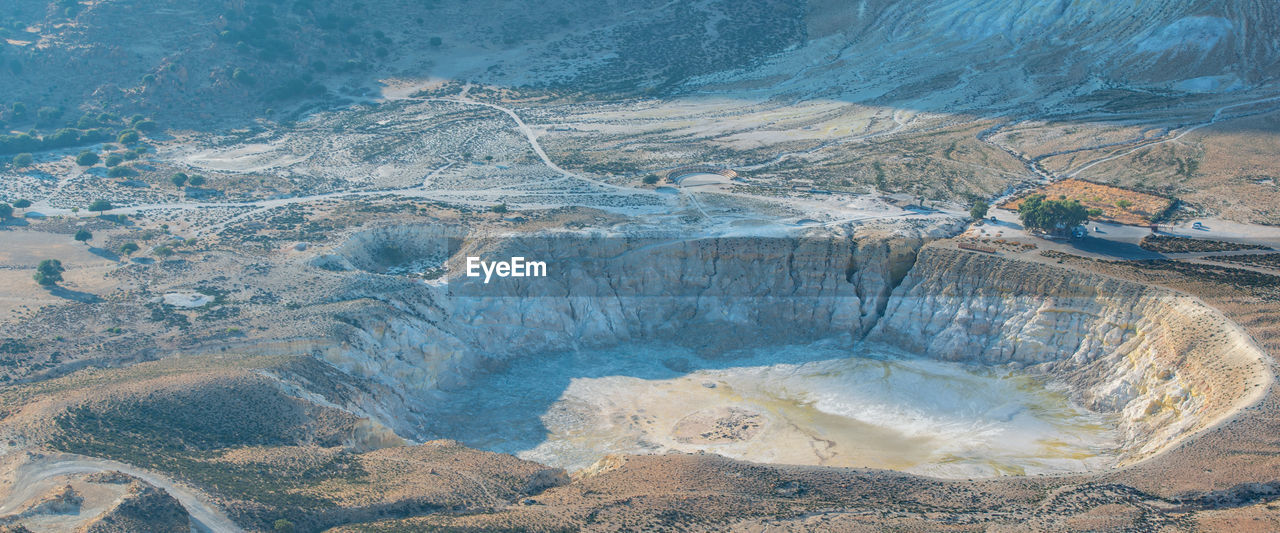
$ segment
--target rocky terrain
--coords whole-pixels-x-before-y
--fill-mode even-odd
[[[589,2],[244,0],[13,0],[0,7],[0,204],[0,290],[0,531],[949,530],[1276,530],[1280,497],[1275,354],[1280,353],[1280,273],[1266,251],[1279,247],[1280,17],[1267,0],[1114,3],[1023,0]],[[970,216],[977,201],[1007,207],[1033,189],[1072,196],[1098,211],[1079,240],[1030,231],[1009,209]],[[546,261],[547,276],[480,281],[466,276],[468,257]],[[955,435],[975,436],[961,455],[938,452]]]

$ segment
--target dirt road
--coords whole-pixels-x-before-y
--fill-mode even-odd
[[[13,486],[18,488],[0,499],[0,516],[11,513],[24,503],[36,497],[40,481],[63,475],[107,471],[118,471],[143,480],[165,491],[179,501],[190,515],[194,531],[207,532],[239,532],[243,530],[228,518],[204,496],[157,474],[119,462],[69,454],[59,454],[40,457],[17,467]]]

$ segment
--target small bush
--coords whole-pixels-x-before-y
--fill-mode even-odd
[[[109,169],[107,175],[112,178],[120,178],[136,176],[137,172],[133,168],[126,166],[117,166]]]
[[[76,163],[81,166],[92,166],[98,163],[100,160],[99,156],[92,152],[86,151],[79,154],[76,159]]]
[[[249,73],[240,68],[236,68],[232,74],[232,80],[240,84],[248,86],[254,85],[256,83],[256,79]]]

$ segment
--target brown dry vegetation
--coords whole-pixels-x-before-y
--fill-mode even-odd
[[[1166,253],[1213,252],[1266,249],[1266,246],[1205,239],[1197,239],[1164,235],[1147,235],[1141,240],[1140,247],[1147,250]]]
[[[1203,214],[1233,220],[1275,225],[1280,223],[1280,135],[1280,112],[1273,112],[1235,119],[1201,129],[1175,142],[1145,148],[1089,168],[1088,179],[1120,186],[1139,188],[1177,197]],[[1102,157],[1103,153],[1089,152],[1091,157]]]
[[[486,509],[567,481],[562,471],[508,456],[473,450],[446,441],[363,452],[355,415],[284,394],[274,375],[306,380],[335,400],[352,392],[352,384],[326,381],[334,373],[309,357],[225,355],[177,357],[119,369],[82,371],[65,377],[0,391],[1,427],[15,431],[27,445],[119,461],[158,472],[198,487],[220,500],[229,516],[241,524],[266,529],[276,519],[288,518],[306,532],[382,516],[408,516],[445,510]]]
[[[1144,225],[1156,220],[1167,211],[1174,201],[1171,199],[1122,188],[1089,182],[1077,179],[1067,179],[1050,184],[1035,190],[1028,194],[1042,194],[1051,199],[1063,197],[1080,201],[1086,208],[1102,210],[1102,214],[1092,219],[1135,225]],[[1017,211],[1025,195],[1000,205],[1001,208]]]

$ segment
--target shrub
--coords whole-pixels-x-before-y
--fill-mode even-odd
[[[86,143],[97,142],[109,140],[112,138],[112,134],[110,130],[106,128],[96,128],[94,129],[81,131],[79,142]]]
[[[50,125],[55,123],[62,116],[62,111],[60,108],[50,107],[42,107],[37,110],[37,124]]]
[[[76,163],[81,166],[93,166],[99,162],[99,156],[92,152],[86,151],[79,154],[76,159]]]
[[[9,204],[5,203],[0,203],[0,221],[11,217],[14,209],[14,207]]]
[[[25,133],[14,135],[0,135],[0,152],[5,153],[17,153],[41,149],[42,145],[41,140]]]
[[[129,166],[117,166],[109,169],[107,175],[112,178],[122,178],[136,176],[137,172]]]
[[[143,119],[133,124],[133,127],[137,130],[143,132],[152,132],[158,129],[157,123],[150,119]]]
[[[173,185],[180,188],[188,181],[188,177],[185,173],[179,172],[173,175],[170,180]]]
[[[62,128],[43,139],[44,148],[49,149],[73,146],[79,143],[83,138],[80,132],[74,129],[68,128]]]
[[[14,157],[12,163],[14,167],[19,168],[23,168],[29,166],[33,164],[33,158],[32,154],[28,153],[20,153]]]
[[[141,139],[137,131],[130,129],[121,131],[117,139],[117,142],[127,145],[136,143]]]
[[[112,153],[107,156],[104,161],[104,165],[108,167],[114,167],[118,165],[124,161],[124,157],[118,153]]]
[[[124,255],[128,256],[136,252],[140,249],[138,245],[134,242],[130,241],[125,243],[121,245],[120,249],[120,253]]]
[[[92,212],[104,212],[113,209],[113,205],[108,201],[104,199],[96,199],[88,205],[88,210]]]
[[[254,85],[256,81],[252,75],[240,68],[236,68],[232,74],[232,80],[243,85]]]
[[[199,175],[190,176],[188,183],[193,186],[199,187],[205,184],[207,180],[203,176]]]
[[[653,185],[659,182],[659,177],[656,175],[648,175],[643,178],[643,183],[649,185]]]

